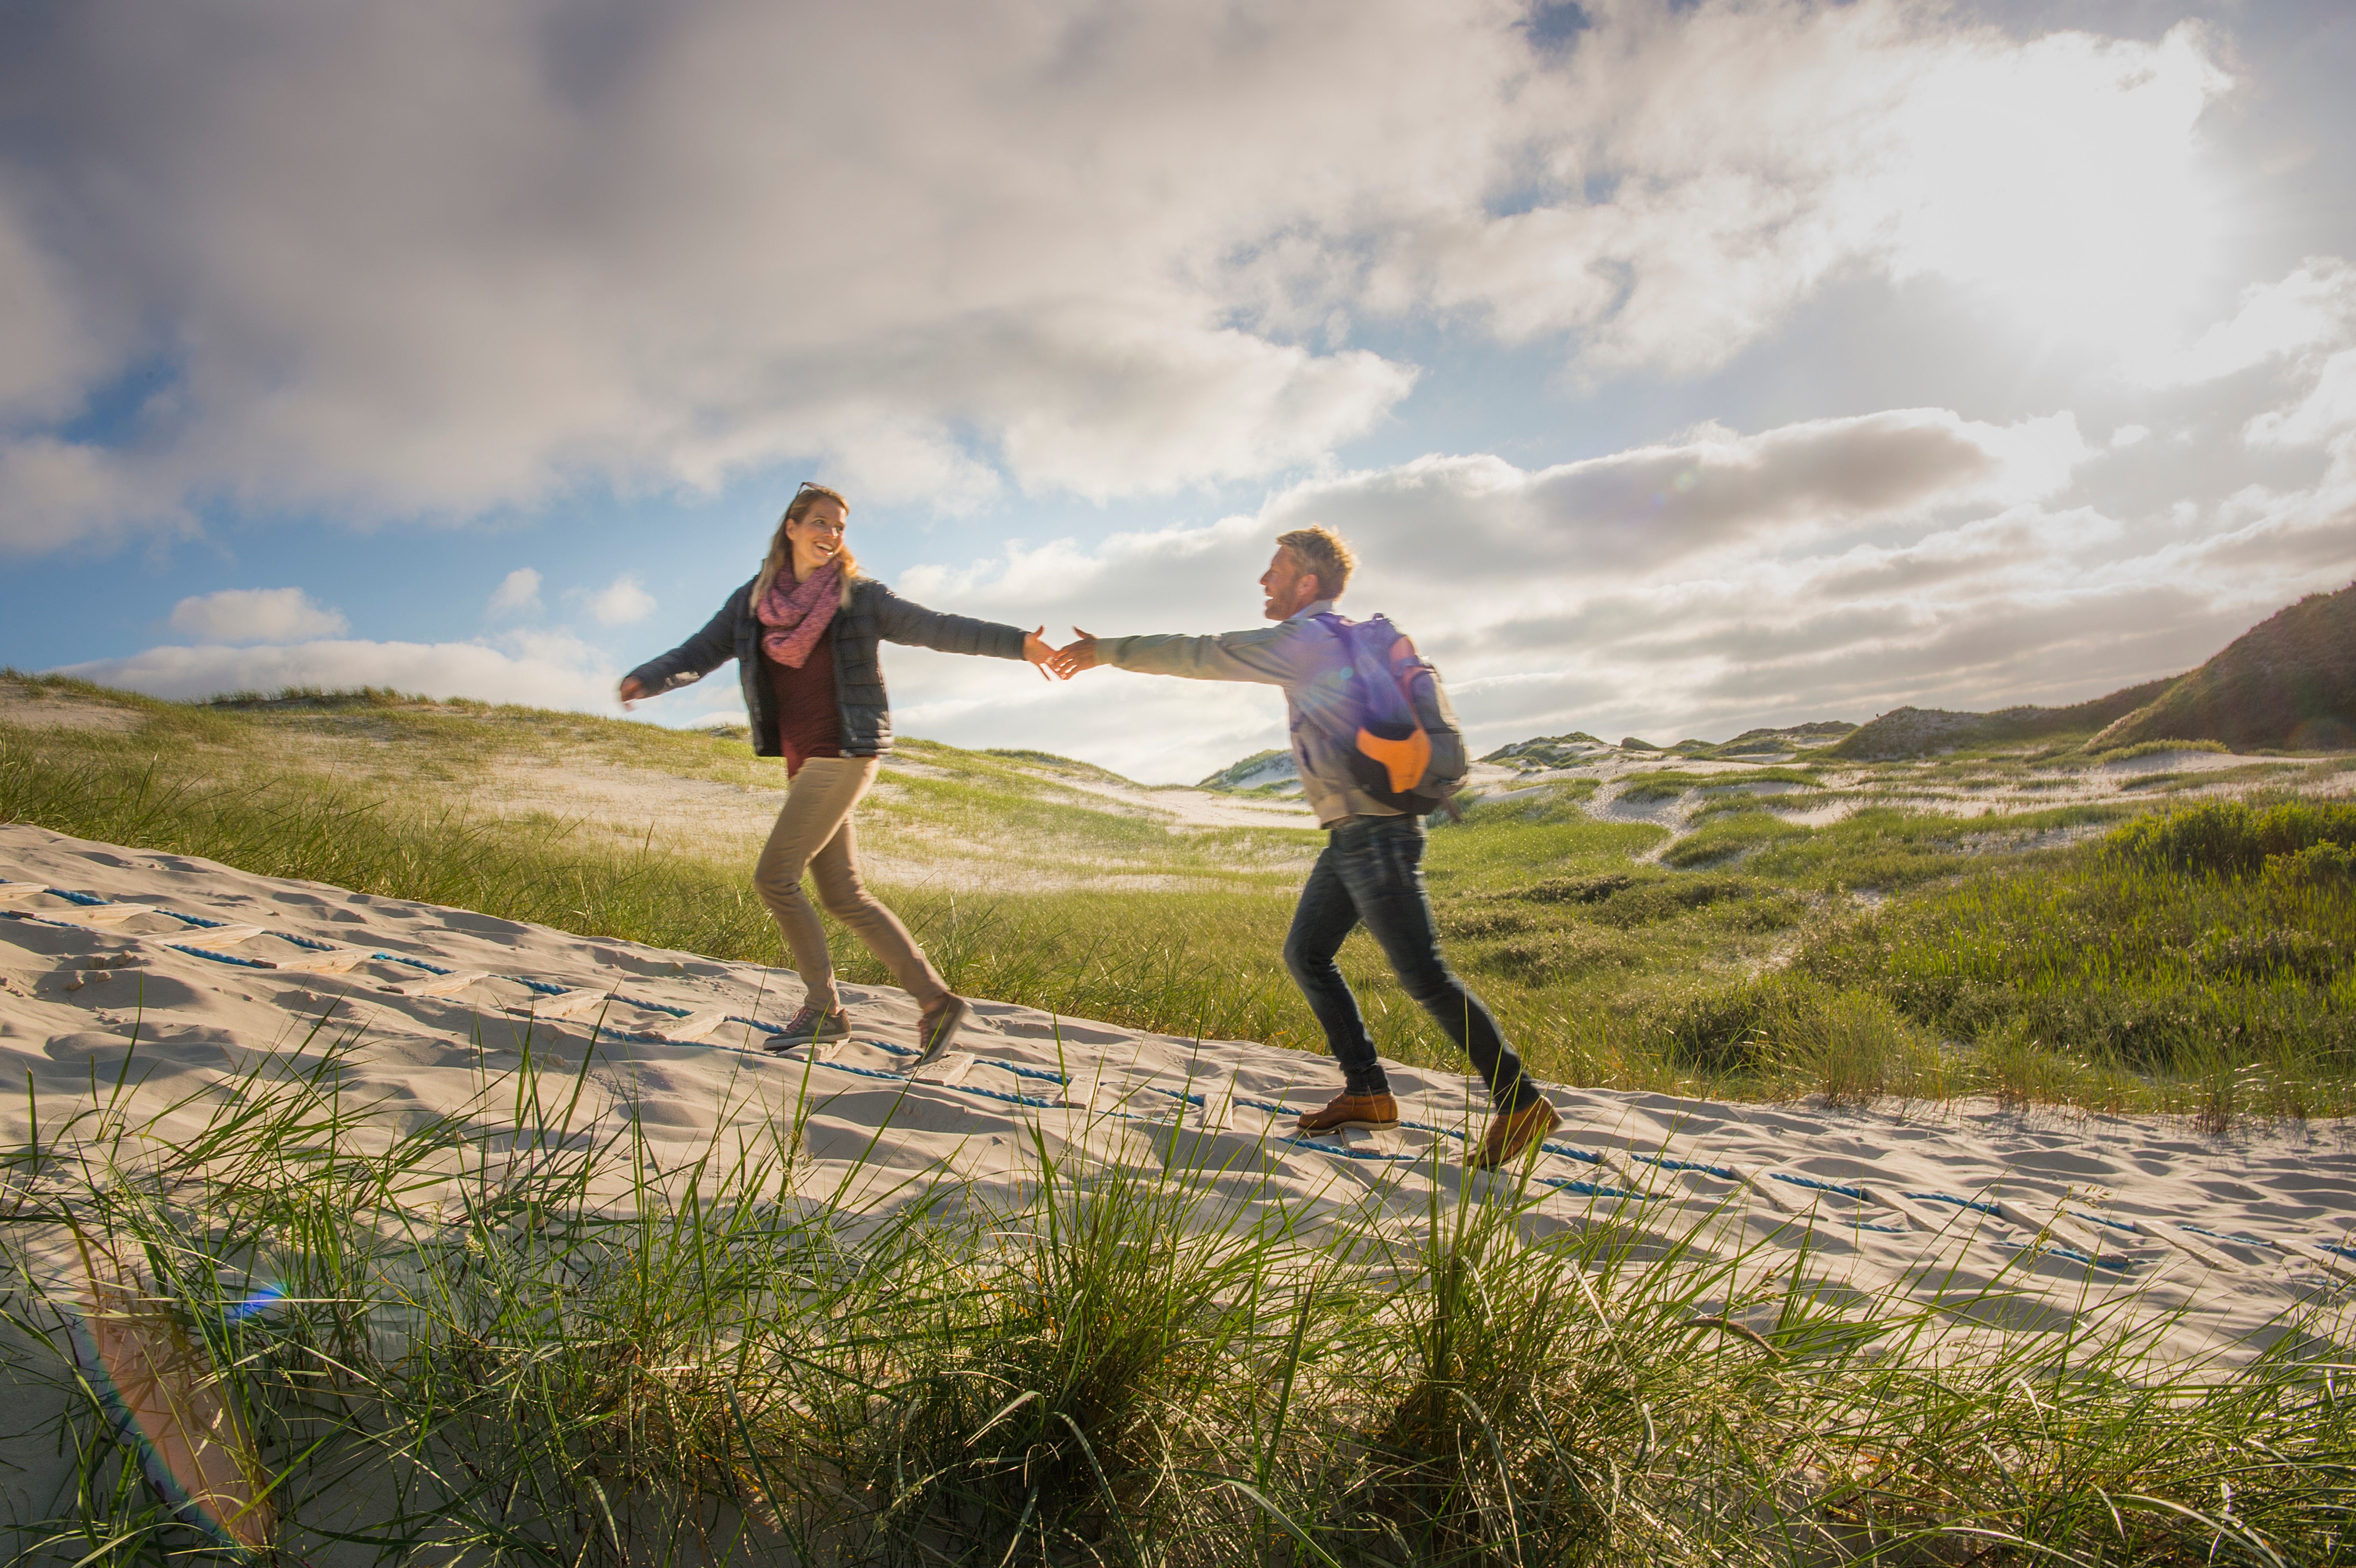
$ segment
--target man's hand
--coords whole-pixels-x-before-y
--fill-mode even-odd
[[[1096,635],[1075,627],[1076,640],[1055,653],[1052,667],[1056,674],[1067,679],[1079,672],[1098,667],[1100,661]]]
[[[641,683],[633,676],[624,677],[618,688],[618,697],[626,711],[631,709],[636,700],[643,699],[648,695]]]
[[[1023,656],[1024,659],[1038,668],[1044,679],[1052,679],[1050,672],[1057,656],[1056,652],[1044,638],[1044,624],[1035,631],[1024,635]]]

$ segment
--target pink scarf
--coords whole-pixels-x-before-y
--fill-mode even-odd
[[[787,592],[789,576],[782,571],[755,612],[766,628],[763,647],[773,660],[790,668],[802,668],[818,640],[830,624],[840,604],[839,570],[829,564]]]

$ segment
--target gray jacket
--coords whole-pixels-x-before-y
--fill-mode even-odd
[[[1340,636],[1314,618],[1334,611],[1333,600],[1319,600],[1276,625],[1226,634],[1200,635],[1166,635],[1100,639],[1099,647],[1103,661],[1131,671],[1203,679],[1249,681],[1281,686],[1286,691],[1291,749],[1308,803],[1323,827],[1337,827],[1352,816],[1395,816],[1404,814],[1365,794],[1355,784],[1334,741],[1305,720],[1299,693],[1305,688],[1345,680],[1353,665]]]
[[[900,598],[881,582],[861,577],[852,582],[849,605],[839,609],[829,629],[841,717],[841,750],[846,757],[879,756],[889,752],[893,738],[888,703],[879,654],[881,639],[952,653],[1020,659],[1025,634],[1016,627],[929,610]],[[773,689],[764,675],[758,644],[764,629],[750,607],[756,577],[731,594],[706,625],[686,642],[630,672],[650,697],[691,684],[732,657],[737,661],[756,755],[781,755]]]

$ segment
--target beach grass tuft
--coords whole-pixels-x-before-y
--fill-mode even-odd
[[[0,1235],[18,1426],[67,1457],[59,1512],[12,1523],[16,1561],[496,1563],[1996,1563],[2322,1564],[2345,1559],[2356,1462],[2339,1309],[2317,1303],[2244,1364],[2162,1361],[2133,1298],[2089,1307],[2060,1332],[1987,1334],[1974,1323],[2003,1304],[2005,1282],[1936,1302],[1827,1287],[1785,1253],[1719,1255],[1601,1209],[1567,1227],[1512,1182],[1434,1196],[1419,1226],[1339,1216],[1308,1228],[1236,1202],[1223,1173],[1187,1161],[1093,1161],[1036,1130],[1029,1179],[981,1189],[937,1172],[810,1163],[794,1135],[819,1101],[805,1084],[774,1116],[720,1120],[708,1146],[665,1159],[623,1104],[585,1088],[594,1054],[486,1072],[478,1104],[404,1126],[339,1090],[344,1041],[323,1028],[218,1094],[155,1111],[133,1049],[115,1084],[48,1110],[34,1141],[0,1153]],[[245,1468],[194,1509],[153,1403],[142,1426],[91,1346],[91,1258],[123,1286],[121,1313],[188,1347],[174,1372]]]

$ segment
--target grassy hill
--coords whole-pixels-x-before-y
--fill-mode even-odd
[[[2349,840],[2351,759],[2115,766],[1984,751],[1929,763],[1762,765],[1728,757],[1670,768],[1562,736],[1456,825],[1435,827],[1426,869],[1452,962],[1476,983],[1541,1075],[1577,1083],[1738,1096],[1991,1093],[2098,1105],[2327,1113],[2356,1104],[2356,878],[2327,856],[2291,872],[2125,858],[2104,837],[2139,818],[2250,803],[2326,813],[2309,840]],[[782,795],[783,770],[736,737],[517,708],[364,694],[306,694],[224,708],[167,703],[54,679],[0,675],[0,820],[723,957],[777,964],[781,945],[746,874]],[[858,818],[870,875],[960,990],[1174,1034],[1249,1039],[1322,1053],[1323,1037],[1280,961],[1295,891],[1323,841],[1293,800],[1137,786],[1081,762],[904,741]],[[1463,1067],[1361,933],[1342,954],[1381,1049],[1410,1063]],[[874,961],[838,932],[837,962],[855,983],[884,980]]]
[[[2164,740],[2211,740],[2244,752],[2260,749],[2317,750],[2356,746],[2356,583],[2333,594],[2312,594],[2267,619],[2201,666],[2106,727],[2091,744],[2097,749]]]
[[[2025,741],[2084,736],[2089,752],[2173,741],[2211,741],[2236,751],[2321,751],[2356,747],[2356,583],[2335,593],[2310,595],[2264,622],[2192,672],[2140,684],[2079,704],[2055,708],[2022,706],[1985,713],[1900,708],[1852,731],[1829,748],[1832,756],[1860,761],[1887,760]]]

